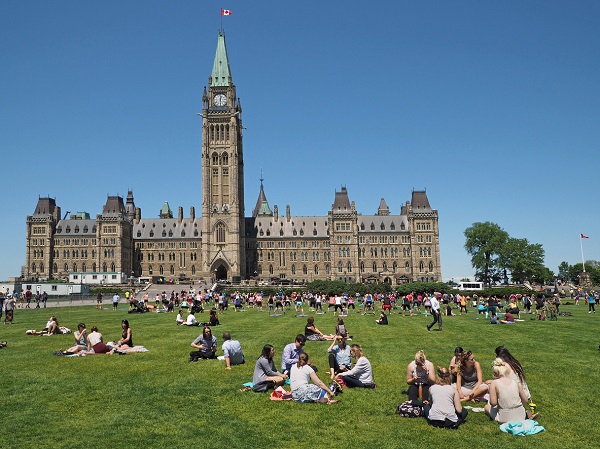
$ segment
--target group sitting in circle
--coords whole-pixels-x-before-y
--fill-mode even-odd
[[[424,416],[432,426],[457,429],[467,418],[467,411],[460,402],[480,400],[486,402],[484,410],[491,419],[501,424],[514,421],[523,421],[527,419],[537,419],[539,415],[531,412],[528,406],[532,400],[521,365],[504,346],[500,346],[495,349],[496,357],[492,366],[493,380],[484,381],[481,367],[471,351],[465,351],[457,346],[449,367],[439,367],[435,369],[433,363],[427,360],[422,350],[415,355],[415,359],[408,364],[406,378],[409,401],[422,401]]]

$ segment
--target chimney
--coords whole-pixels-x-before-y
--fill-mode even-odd
[[[273,210],[273,219],[275,222],[278,221],[278,206],[276,205],[274,205]]]
[[[190,209],[190,220],[193,222],[195,219],[195,210],[194,206],[191,206]]]
[[[178,209],[178,223],[181,223],[183,219],[183,207],[179,206]]]
[[[288,205],[286,205],[286,218],[287,222],[290,222],[291,217],[290,212],[290,206]]]

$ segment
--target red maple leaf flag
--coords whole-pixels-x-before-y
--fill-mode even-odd
[[[581,233],[580,236],[580,238],[584,239],[585,237],[585,239],[589,238],[589,237]]]
[[[221,11],[221,15],[224,16],[228,16],[232,15],[232,11],[227,9],[222,9]]]

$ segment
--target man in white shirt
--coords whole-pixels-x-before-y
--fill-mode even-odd
[[[431,310],[433,319],[431,323],[426,326],[429,331],[435,324],[437,322],[439,331],[442,331],[442,315],[440,312],[440,304],[438,300],[436,295],[432,295],[430,298],[431,306]]]
[[[189,314],[185,323],[183,323],[187,326],[199,326],[199,322],[197,321],[193,312],[191,308],[189,311]]]

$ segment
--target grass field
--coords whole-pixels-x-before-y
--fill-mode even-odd
[[[279,366],[282,348],[304,329],[306,318],[294,316],[292,311],[276,318],[252,309],[244,313],[234,313],[232,309],[219,315],[222,325],[213,330],[221,347],[223,330],[242,343],[247,363],[226,372],[224,362],[213,360],[188,363],[189,345],[202,329],[175,326],[175,314],[127,314],[127,309],[99,311],[93,306],[16,310],[13,326],[0,325],[0,340],[8,340],[8,347],[0,350],[0,379],[2,428],[0,440],[1,448],[58,447],[64,448],[183,447],[237,448],[254,447],[268,448],[367,447],[371,448],[414,447],[572,448],[597,447],[600,435],[596,424],[599,407],[599,314],[588,314],[586,305],[560,306],[563,311],[573,312],[573,316],[542,322],[528,319],[513,326],[487,324],[482,315],[470,311],[466,316],[444,317],[444,332],[426,331],[428,317],[391,315],[389,327],[375,325],[375,316],[351,313],[344,322],[371,362],[378,387],[374,390],[344,390],[339,403],[327,405],[269,401],[268,395],[237,391],[243,383],[251,380],[255,362],[265,342],[276,347],[275,365]],[[533,398],[547,432],[524,438],[504,434],[482,413],[472,413],[458,431],[431,428],[423,419],[403,419],[394,414],[396,406],[405,399],[405,368],[420,348],[435,365],[448,365],[456,345],[472,350],[484,369],[484,377],[490,379],[494,348],[502,343],[522,362]],[[47,337],[25,336],[26,329],[42,329],[50,313],[56,313],[60,324],[75,330],[77,322],[84,321],[89,329],[96,324],[107,341],[120,338],[120,319],[129,318],[135,344],[144,345],[150,352],[117,356],[56,357],[52,352],[72,345],[72,334]],[[328,342],[307,342],[305,349],[325,380]],[[315,325],[326,334],[334,331],[336,319],[333,314],[315,315]],[[197,315],[201,322],[207,313]]]

